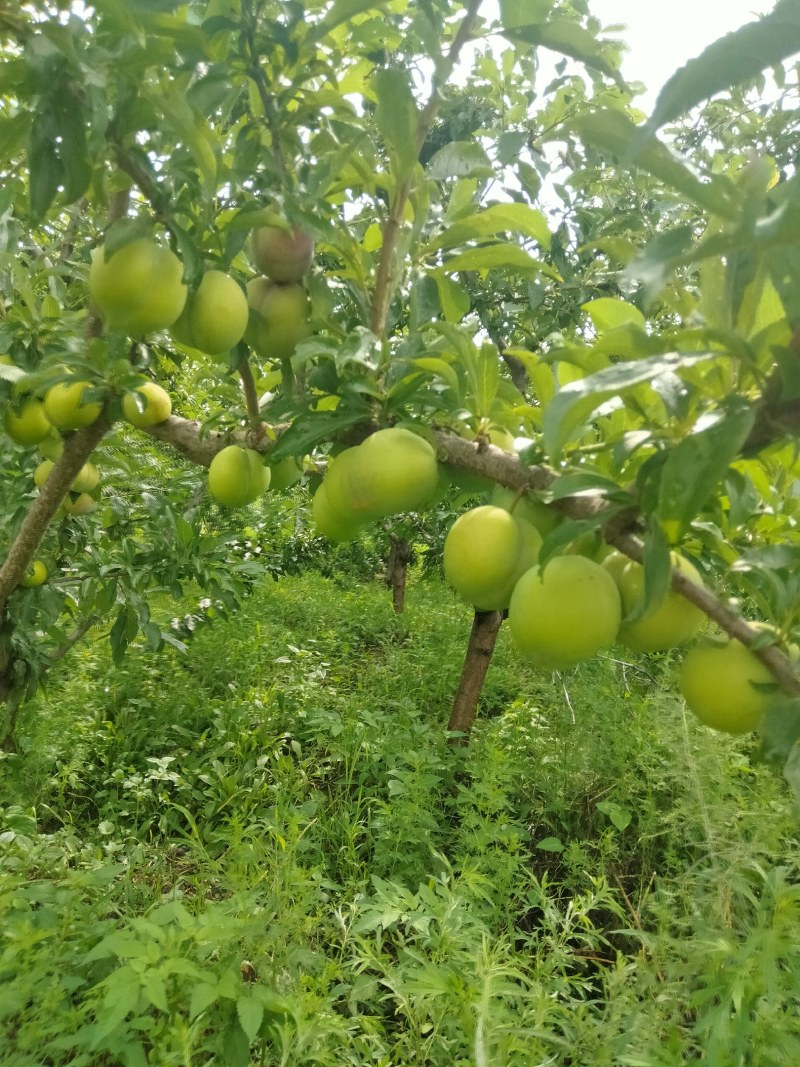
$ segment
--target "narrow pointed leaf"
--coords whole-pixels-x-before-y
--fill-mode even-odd
[[[658,506],[658,514],[671,543],[677,543],[687,530],[691,522],[701,510],[724,476],[730,464],[738,456],[756,418],[749,403],[729,412],[712,425],[689,435],[672,448],[660,472]]]
[[[782,62],[800,51],[800,2],[796,0],[779,0],[772,12],[715,41],[671,77],[662,89],[646,129],[651,132],[681,115],[715,94],[750,80],[761,72]]]
[[[564,386],[551,400],[544,414],[543,425],[545,445],[552,461],[557,462],[565,445],[593,412],[608,399],[619,395],[668,371],[673,371],[713,358],[719,358],[718,353],[703,352],[699,353],[669,353],[631,362],[616,364]]]

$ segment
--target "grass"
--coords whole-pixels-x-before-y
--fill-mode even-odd
[[[615,653],[555,678],[530,671],[502,632],[469,749],[449,748],[443,733],[471,620],[435,579],[411,585],[407,616],[394,617],[384,588],[306,575],[263,586],[232,620],[197,627],[186,655],[133,653],[116,669],[102,641],[79,651],[25,716],[20,754],[5,760],[0,791],[0,1042],[5,1067],[290,1064],[660,1067],[699,1063],[722,1067],[767,1067],[800,1063],[800,1026],[795,1004],[800,972],[800,893],[796,823],[782,782],[754,761],[750,740],[723,738],[688,720],[672,684],[676,663],[667,656],[632,665]]]

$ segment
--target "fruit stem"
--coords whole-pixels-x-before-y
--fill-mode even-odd
[[[511,502],[507,510],[512,515],[516,507],[522,498],[527,495],[527,488],[522,487],[517,489]]]

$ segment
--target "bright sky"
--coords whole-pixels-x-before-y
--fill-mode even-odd
[[[630,50],[622,59],[623,74],[628,81],[641,81],[647,85],[648,94],[636,98],[636,104],[649,111],[659,90],[670,76],[689,59],[697,55],[714,40],[754,19],[755,15],[771,11],[774,6],[773,0],[673,0],[669,3],[653,3],[646,0],[590,0],[590,11],[606,26],[623,23],[628,27],[617,35],[626,42]]]

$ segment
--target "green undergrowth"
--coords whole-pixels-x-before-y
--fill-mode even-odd
[[[629,663],[621,652],[555,677],[523,666],[502,632],[470,747],[448,746],[444,730],[470,624],[469,615],[436,580],[411,584],[406,615],[394,617],[386,590],[376,583],[351,586],[310,574],[263,584],[233,619],[197,627],[184,656],[171,649],[156,657],[135,651],[116,668],[102,638],[75,653],[20,723],[20,751],[0,764],[0,1061],[6,1067],[185,1065],[415,1065],[657,1067],[767,1067],[800,1064],[800,884],[796,824],[781,780],[753,761],[753,742],[716,735],[687,719],[673,686],[676,661],[667,656]]]

